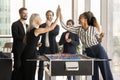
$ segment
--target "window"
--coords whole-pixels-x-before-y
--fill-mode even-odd
[[[11,23],[11,24],[16,21],[20,18],[19,15],[19,10],[22,6],[23,8],[23,0],[9,0],[11,1],[10,4],[10,11],[11,19],[10,17]]]
[[[108,5],[111,5],[111,11],[107,14],[111,15],[109,17],[111,18],[110,22],[111,22],[110,28],[111,26],[111,32],[113,32],[113,35],[110,36],[112,37],[108,39],[112,39],[112,42],[113,46],[108,48],[113,50],[113,52],[111,52],[112,57],[113,61],[112,67],[113,65],[113,73],[114,71],[115,75],[120,75],[120,62],[119,64],[120,58],[120,0],[111,0],[111,3]],[[117,76],[115,77],[117,80]],[[120,77],[118,77],[119,78],[120,80]],[[108,24],[110,24],[109,22]]]
[[[100,0],[91,0],[91,10],[97,19],[97,20],[100,24]]]
[[[1,18],[0,23],[0,27],[1,25],[0,30],[0,35],[5,34],[10,34],[9,28],[10,24],[9,21],[10,23],[9,19],[10,21],[10,11],[9,13],[10,9],[10,1],[8,0],[0,0],[0,20]]]
[[[20,7],[21,9],[23,2],[22,4],[22,0],[16,0],[18,1],[14,0],[0,0],[0,36],[6,35],[10,35],[11,33],[11,24],[15,21],[19,19],[19,12],[18,11]],[[12,41],[11,38],[0,38],[0,51],[2,46],[3,48],[3,46],[5,42],[9,42]]]
[[[71,10],[72,6],[72,1],[70,0],[56,0],[52,1],[48,0],[49,1],[44,0],[40,1],[42,0],[35,0],[37,1],[30,0],[26,0],[26,9],[27,7],[29,14],[28,12],[29,16],[29,18],[31,14],[34,13],[39,13],[42,19],[43,24],[46,20],[46,18],[45,14],[47,10],[51,10],[55,13],[54,20],[56,16],[56,10],[58,6],[59,4],[62,10],[62,14],[64,14],[63,17],[64,15],[64,19],[65,23],[67,20],[72,18],[72,8]],[[63,30],[60,26],[60,32],[58,36],[57,37],[57,41],[59,41],[59,39],[64,30],[64,28]],[[59,25],[61,24],[59,23],[58,23]]]
[[[81,14],[85,11],[85,0],[78,0],[78,18],[80,15]]]

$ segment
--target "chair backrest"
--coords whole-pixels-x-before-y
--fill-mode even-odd
[[[9,48],[11,52],[13,43],[11,42],[6,42],[3,47],[3,51],[4,51],[6,47],[7,51],[8,51]]]

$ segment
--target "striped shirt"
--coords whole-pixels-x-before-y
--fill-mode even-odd
[[[89,26],[87,30],[85,30],[81,27],[83,26],[76,26],[72,27],[66,26],[63,22],[62,20],[61,23],[61,24],[63,28],[69,31],[78,35],[82,43],[84,48],[86,48],[99,44],[100,34],[97,29],[96,27],[90,26]]]

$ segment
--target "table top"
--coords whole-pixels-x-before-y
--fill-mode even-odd
[[[51,54],[37,55],[39,56],[35,59],[27,59],[27,61],[38,61],[36,60],[43,61],[111,61],[111,59],[101,59],[93,58],[80,54],[68,54],[59,53],[55,54]]]
[[[81,60],[85,60],[92,59],[88,57],[83,55],[77,54],[47,54],[44,56],[50,60],[51,61],[55,61],[53,60],[59,61],[57,60],[62,61],[63,61],[72,60],[70,61],[75,60],[73,61]]]

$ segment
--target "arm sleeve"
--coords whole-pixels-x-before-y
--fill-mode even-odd
[[[59,44],[59,45],[63,45],[65,42],[66,44],[65,35],[64,33],[63,33],[60,39]]]
[[[79,39],[79,38],[76,34],[75,36],[75,40],[72,40],[71,44],[75,46],[78,46],[80,44]]]
[[[56,25],[55,29],[51,31],[50,30],[50,34],[55,35],[53,36],[57,36],[59,33],[59,25]]]
[[[24,36],[23,36],[19,34],[19,30],[18,26],[20,25],[18,25],[14,23],[12,25],[12,35],[14,39],[24,40],[23,39]]]
[[[98,28],[94,27],[95,36],[99,43],[101,41],[100,32],[96,29]]]
[[[71,32],[75,34],[78,34],[79,28],[79,26],[76,26],[70,27],[66,25],[65,25],[63,21],[60,21],[62,27],[66,30]]]

